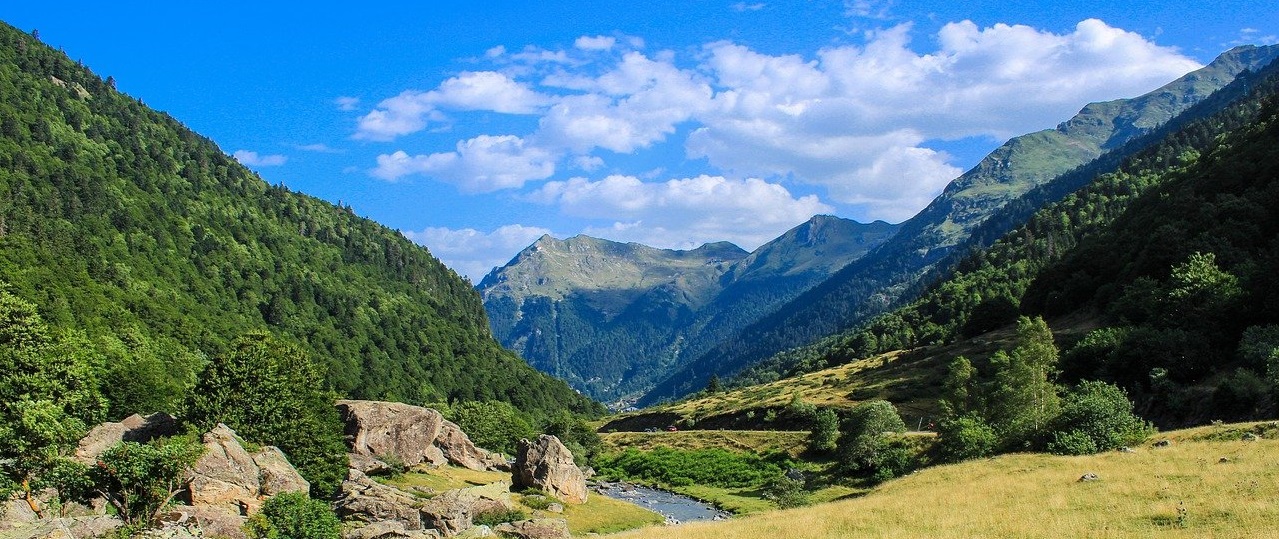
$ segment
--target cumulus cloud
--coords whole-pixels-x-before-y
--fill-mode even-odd
[[[496,136],[483,135],[458,143],[455,151],[411,156],[402,150],[378,156],[376,168],[370,172],[373,176],[391,181],[413,174],[423,174],[458,186],[461,191],[469,193],[484,193],[504,189],[522,187],[526,181],[549,178],[554,172],[556,156],[540,148],[527,144],[519,137],[510,135]]]
[[[514,254],[531,244],[543,235],[552,233],[549,229],[516,224],[502,226],[488,233],[469,228],[453,229],[438,227],[427,228],[421,231],[404,231],[404,235],[417,244],[425,246],[444,263],[459,273],[470,278],[473,283],[477,283],[492,269],[506,264]]]
[[[475,193],[522,186],[568,169],[597,170],[617,160],[666,143],[682,146],[689,160],[705,160],[710,173],[798,182],[816,186],[831,200],[859,208],[859,217],[901,220],[921,208],[959,171],[949,155],[926,148],[926,141],[984,137],[1002,139],[1058,124],[1088,102],[1136,96],[1201,66],[1196,61],[1135,34],[1089,18],[1063,34],[1008,23],[982,27],[968,20],[943,25],[926,50],[912,45],[912,26],[905,24],[868,32],[860,44],[827,47],[807,55],[771,55],[728,41],[708,43],[688,58],[671,51],[644,52],[638,39],[583,35],[567,51],[528,47],[513,53],[497,46],[486,55],[495,70],[462,73],[427,91],[409,91],[383,101],[361,119],[355,138],[385,141],[448,121],[447,112],[483,111],[535,117],[524,132],[462,140],[455,150],[411,156],[405,151],[380,156],[374,174],[388,180],[416,173],[427,174]],[[844,3],[848,16],[871,18],[886,16],[893,4],[886,0],[849,0]]]
[[[607,36],[581,36],[575,40],[574,46],[578,49],[592,51],[600,51],[612,49],[616,43],[616,38]]]
[[[686,248],[711,241],[729,240],[750,250],[816,214],[829,213],[834,210],[813,195],[795,197],[785,187],[759,179],[734,180],[719,176],[704,175],[661,182],[646,182],[634,176],[612,175],[597,181],[580,178],[548,182],[528,196],[529,201],[558,206],[562,213],[571,216],[614,221],[612,225],[585,231],[618,239],[671,248]]]
[[[256,151],[242,150],[238,150],[233,153],[233,157],[243,165],[251,167],[270,167],[283,165],[287,162],[288,156],[276,154],[268,155],[259,155]]]
[[[431,122],[444,123],[447,118],[444,111],[489,111],[507,114],[529,114],[537,111],[547,102],[547,98],[530,89],[526,84],[514,81],[505,74],[483,70],[483,72],[467,72],[445,80],[437,89],[425,92],[409,90],[380,102],[376,108],[359,119],[354,138],[383,141],[424,130]]]

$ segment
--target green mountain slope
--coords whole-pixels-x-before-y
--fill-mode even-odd
[[[559,240],[545,236],[515,257],[506,267],[496,269],[478,285],[496,337],[540,370],[559,376],[593,397],[615,401],[645,390],[688,358],[704,352],[722,338],[760,317],[891,236],[897,227],[880,222],[864,224],[828,216],[817,216],[749,254],[729,243],[708,244],[690,251],[661,250],[633,243],[624,244],[582,236]]]
[[[1157,139],[1133,141],[1145,146],[1081,189],[1034,213],[1030,219],[983,250],[961,257],[953,274],[927,288],[921,298],[869,322],[863,327],[774,357],[743,372],[738,383],[760,383],[849,362],[893,350],[991,339],[987,331],[1009,324],[1019,313],[1047,315],[1055,322],[1059,343],[1068,346],[1062,363],[1064,381],[1103,379],[1124,385],[1148,417],[1168,426],[1217,419],[1258,417],[1266,408],[1266,391],[1254,392],[1267,365],[1237,354],[1245,327],[1275,323],[1279,314],[1271,305],[1276,296],[1271,277],[1279,260],[1271,253],[1279,227],[1273,206],[1276,175],[1272,162],[1279,140],[1274,137],[1274,116],[1279,98],[1279,63],[1255,73],[1248,73],[1156,132]],[[1185,277],[1191,268],[1222,283],[1234,282],[1238,292],[1223,303],[1206,291],[1172,293],[1168,285]],[[1212,252],[1216,270],[1194,255]]]
[[[910,301],[920,290],[920,279],[951,260],[954,253],[985,246],[1021,221],[1014,219],[992,219],[1005,207],[1027,193],[1111,150],[1136,151],[1126,143],[1172,118],[1233,80],[1241,72],[1260,68],[1279,55],[1279,47],[1240,47],[1225,53],[1208,66],[1141,97],[1089,105],[1075,117],[1054,129],[1014,138],[986,157],[981,163],[950,184],[932,204],[904,224],[895,238],[767,317],[697,359],[646,395],[640,403],[649,403],[700,389],[711,374],[731,375],[778,352],[810,343],[855,326],[901,302]],[[968,241],[980,229],[983,233]]]
[[[0,25],[0,264],[0,278],[14,294],[38,304],[50,325],[80,330],[112,359],[131,361],[152,349],[167,373],[189,384],[193,358],[218,353],[234,336],[263,327],[299,343],[328,369],[328,381],[344,396],[409,401],[500,399],[533,413],[566,408],[585,412],[596,407],[561,382],[537,373],[492,339],[480,299],[466,282],[400,234],[341,207],[267,183],[228,157],[215,144],[128,96],[62,54],[7,25]]]

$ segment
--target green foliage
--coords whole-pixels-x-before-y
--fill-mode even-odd
[[[453,407],[450,419],[459,425],[475,444],[483,448],[508,454],[514,454],[519,439],[532,437],[533,429],[521,413],[508,403],[500,401],[473,402],[461,403]]]
[[[954,462],[983,457],[993,454],[999,445],[999,439],[994,429],[985,422],[980,416],[973,414],[968,414],[945,419],[939,424],[939,435],[938,450],[941,457],[947,461]]]
[[[1010,353],[998,352],[990,359],[994,373],[994,386],[989,395],[986,414],[1003,443],[1011,447],[1019,445],[1028,447],[1036,435],[1042,432],[1059,412],[1061,404],[1054,382],[1058,355],[1051,332],[1042,318],[1021,317],[1018,322],[1016,345]]]
[[[92,424],[102,420],[105,408],[92,368],[93,360],[74,335],[52,337],[34,305],[18,298],[0,286],[0,495],[7,495],[17,489],[24,489],[27,495],[52,485],[53,472]]]
[[[602,456],[598,461],[597,470],[601,476],[621,480],[639,480],[673,486],[685,486],[695,484],[729,488],[760,486],[779,474],[791,464],[784,454],[764,456],[752,453],[733,452],[721,449],[682,450],[661,447],[647,452],[631,449],[619,454]]]
[[[297,343],[316,361],[325,384],[347,397],[411,402],[504,400],[529,413],[548,414],[565,408],[578,413],[600,413],[603,408],[574,393],[566,384],[538,373],[492,339],[480,297],[464,279],[396,231],[360,217],[351,209],[268,184],[207,140],[165,114],[151,110],[59,52],[8,25],[0,24],[0,125],[0,278],[12,283],[11,293],[38,304],[50,328],[80,330],[107,359],[98,379],[109,383],[110,417],[175,408],[177,392],[190,386],[204,356],[219,356],[236,336],[262,329]]]
[[[106,450],[99,458],[97,463],[89,468],[89,474],[97,492],[103,495],[126,525],[135,526],[149,525],[174,496],[186,488],[188,470],[202,454],[203,446],[185,438],[171,438],[150,443],[122,442]]]
[[[334,394],[326,389],[317,366],[310,361],[303,350],[263,332],[253,332],[238,338],[226,352],[209,362],[187,402],[187,420],[205,432],[220,423],[226,424],[249,442],[278,446],[311,484],[312,490],[319,498],[335,493],[346,471],[346,450],[342,437],[343,427],[333,404]]]
[[[340,537],[341,524],[331,507],[323,501],[310,499],[306,494],[289,492],[279,494],[268,499],[263,505],[261,511],[251,517],[243,528],[249,539],[336,539]]]
[[[948,416],[955,416],[965,414],[977,407],[976,370],[968,359],[962,355],[956,357],[948,366],[947,374],[943,382],[941,404],[943,415]]]
[[[809,434],[807,447],[809,451],[815,454],[830,454],[838,447],[837,443],[840,435],[840,421],[838,415],[831,409],[824,408],[817,411],[814,415],[813,427]]]
[[[784,509],[805,506],[810,504],[811,500],[804,481],[800,479],[793,478],[786,474],[782,474],[772,479],[763,489],[765,498],[770,499],[780,508]]]
[[[893,473],[899,470],[894,467],[899,459],[899,452],[892,442],[891,434],[904,432],[906,427],[896,409],[891,403],[881,400],[862,402],[854,407],[845,418],[837,444],[841,468],[849,473],[869,475],[874,476],[881,473]]]
[[[1218,420],[1237,421],[1260,417],[1273,417],[1273,395],[1272,386],[1258,374],[1247,368],[1239,368],[1235,372],[1223,377],[1212,393],[1211,404]]]
[[[517,508],[512,508],[497,507],[476,513],[473,517],[473,523],[476,525],[483,525],[492,527],[503,523],[514,522],[528,519],[530,514]]]
[[[603,443],[598,433],[582,419],[567,412],[563,411],[552,416],[541,429],[543,433],[556,436],[570,451],[579,465],[584,465],[592,463],[603,447]]]
[[[1048,446],[1049,451],[1067,454],[1083,454],[1111,450],[1138,443],[1148,437],[1154,431],[1145,421],[1133,414],[1133,405],[1123,390],[1109,383],[1094,381],[1085,381],[1074,387],[1064,398],[1059,416],[1052,423],[1053,439]]]
[[[527,491],[521,494],[520,501],[523,504],[535,510],[545,510],[555,503],[557,503],[556,500],[542,492],[535,489],[530,489],[536,492],[531,492]]]

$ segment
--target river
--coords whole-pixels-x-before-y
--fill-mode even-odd
[[[731,517],[730,513],[716,508],[711,505],[683,495],[647,487],[625,483],[601,482],[595,490],[608,497],[629,502],[656,512],[666,517],[668,524],[698,521],[723,520]]]

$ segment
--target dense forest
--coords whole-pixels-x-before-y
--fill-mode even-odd
[[[114,90],[112,78],[102,79],[34,37],[3,24],[0,33],[0,153],[0,279],[8,293],[38,306],[41,317],[55,330],[76,332],[102,359],[98,369],[114,416],[173,408],[208,358],[223,353],[232,339],[262,329],[297,344],[321,365],[326,382],[342,396],[421,402],[500,400],[539,416],[563,409],[592,414],[601,409],[560,381],[538,373],[492,339],[480,299],[468,283],[402,235],[342,207],[269,184],[174,119]]]
[[[1117,383],[1129,391],[1143,415],[1167,425],[1263,416],[1272,405],[1263,376],[1270,375],[1268,343],[1276,338],[1275,284],[1277,219],[1275,114],[1279,105],[1279,66],[1273,64],[1256,73],[1248,73],[1160,130],[1132,143],[1147,146],[1120,161],[1114,171],[1095,176],[1096,164],[1058,179],[1067,186],[1089,173],[1094,179],[1088,186],[1034,213],[1029,221],[1003,236],[988,249],[972,251],[958,260],[954,274],[929,286],[921,298],[849,332],[774,357],[742,374],[736,383],[753,383],[843,363],[883,351],[954,342],[1009,324],[1020,314],[1034,314],[1083,328],[1057,337],[1066,348],[1060,365],[1062,382],[1098,379]],[[1026,195],[1032,199],[1066,187],[1055,182]],[[1011,205],[1005,213],[1024,211],[1031,201]]]

